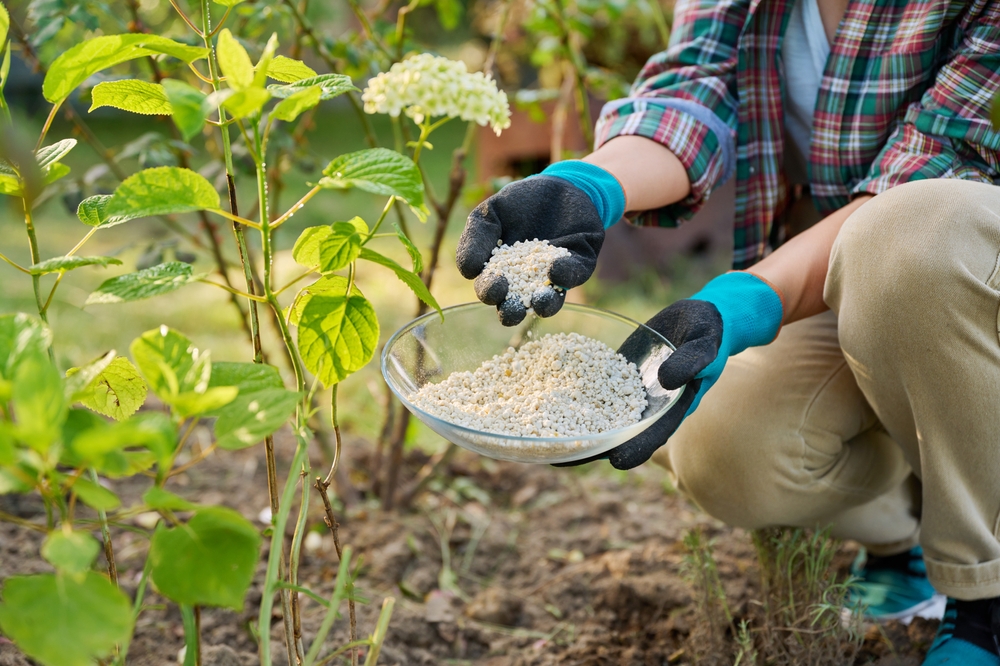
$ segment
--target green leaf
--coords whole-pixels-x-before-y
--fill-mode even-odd
[[[263,106],[270,99],[271,95],[266,89],[258,88],[248,88],[237,91],[229,96],[222,102],[221,106],[227,110],[234,119],[238,119],[246,117],[260,110]]]
[[[298,324],[298,347],[307,368],[327,386],[334,385],[361,368],[371,360],[378,342],[379,334],[379,325],[373,308],[368,300],[362,296],[325,296],[313,295],[305,305]]]
[[[64,139],[56,143],[39,149],[35,154],[39,169],[44,170],[53,165],[66,155],[76,146],[77,142],[75,139]]]
[[[100,485],[84,478],[78,478],[73,485],[73,489],[81,501],[92,508],[98,510],[111,511],[121,506],[121,501],[114,493]]]
[[[240,612],[258,560],[261,540],[258,532],[251,523],[234,511],[220,507],[206,507],[197,511],[186,525],[169,529],[159,525],[151,540],[149,558],[151,579],[160,593],[179,604],[228,607]]]
[[[145,401],[147,393],[147,388],[136,367],[126,357],[116,357],[94,374],[89,382],[73,395],[73,399],[80,402],[91,410],[119,421],[126,419],[134,414]],[[68,377],[76,376],[68,372]]]
[[[18,366],[13,383],[13,401],[17,424],[15,431],[15,437],[37,451],[44,453],[59,439],[62,425],[67,415],[68,406],[66,403],[61,375],[45,354],[36,352],[23,359]]]
[[[177,395],[188,392],[203,393],[208,389],[212,368],[209,351],[198,350],[186,336],[166,326],[162,326],[158,329],[147,331],[133,341],[130,350],[137,366],[147,381],[149,386],[160,399],[168,403]]]
[[[106,208],[114,195],[94,195],[83,200],[78,206],[77,215],[81,222],[89,226],[112,227],[136,219],[142,218],[146,215],[141,211],[136,214],[125,214],[109,215]]]
[[[46,666],[89,666],[112,655],[115,646],[127,640],[134,626],[130,600],[104,576],[90,570],[79,577],[48,574],[9,577],[3,584],[3,601],[0,605],[0,629],[26,654]]]
[[[159,330],[148,331],[134,341],[130,348],[136,363],[152,389],[160,399],[172,406],[177,413],[183,417],[214,411],[229,403],[237,396],[239,389],[233,386],[210,387],[211,363],[209,351],[198,351],[187,337],[163,325]]]
[[[271,78],[286,83],[293,83],[308,78],[316,77],[317,73],[301,61],[278,55],[273,58],[269,64],[267,71],[267,75]]]
[[[23,313],[0,315],[0,379],[14,381],[19,365],[27,358],[47,355],[47,351],[52,342],[52,334],[50,329],[37,319]]]
[[[71,170],[70,167],[64,164],[57,162],[47,167],[43,174],[43,181],[44,185],[48,185],[64,177],[69,174]]]
[[[254,67],[248,54],[244,48],[236,39],[228,29],[223,29],[219,35],[216,48],[218,62],[230,88],[237,90],[248,88],[253,84],[254,74]]]
[[[102,82],[95,86],[92,91],[92,105],[88,111],[92,111],[99,108],[110,107],[142,115],[171,115],[173,110],[162,85],[139,80],[125,80]]]
[[[372,193],[397,197],[409,203],[415,209],[426,212],[424,205],[424,187],[418,168],[410,158],[391,150],[383,148],[373,148],[343,155],[333,160],[322,173],[326,176],[319,181],[320,186],[333,189],[346,189],[355,187]]]
[[[321,262],[320,249],[324,242],[334,234],[334,226],[324,226],[308,227],[302,231],[293,248],[293,259],[299,264],[310,268],[318,266]],[[336,223],[351,225],[358,234],[367,235],[369,231],[368,227],[362,218],[356,216],[345,223]]]
[[[199,90],[182,81],[173,79],[163,79],[162,86],[167,100],[172,110],[172,119],[186,142],[201,132],[205,124],[209,111],[209,106],[206,100],[206,96]]]
[[[293,325],[298,325],[304,307],[312,297],[317,295],[328,296],[346,296],[348,281],[345,277],[334,275],[322,276],[315,282],[299,291],[289,310],[289,322]],[[364,296],[356,286],[352,285],[351,295]]]
[[[90,384],[111,364],[115,357],[115,351],[111,350],[101,357],[86,365],[68,369],[65,376],[65,392],[68,399],[72,402],[76,402],[85,395]]]
[[[5,466],[11,466],[17,462],[18,456],[16,452],[12,430],[7,423],[0,422],[0,467]],[[1,489],[0,494],[3,494]]]
[[[143,494],[142,499],[145,504],[152,509],[160,510],[181,511],[192,511],[198,509],[199,505],[188,501],[175,494],[156,486],[153,486]]]
[[[448,31],[454,30],[458,25],[463,13],[463,4],[458,0],[434,0],[435,8],[442,27]]]
[[[286,98],[304,89],[319,85],[322,90],[321,99],[326,100],[351,91],[360,90],[354,86],[350,77],[340,74],[324,74],[300,79],[286,85],[270,84],[268,89],[275,98]]]
[[[195,391],[182,392],[171,399],[170,403],[179,416],[186,418],[191,416],[212,413],[232,402],[237,397],[239,390],[235,386],[209,388],[203,392]]]
[[[245,0],[212,0],[217,4],[228,7],[233,7],[243,2]]]
[[[69,441],[69,447],[80,461],[91,461],[103,473],[113,474],[129,464],[128,456],[132,452],[122,452],[123,449],[131,447],[143,447],[153,454],[156,460],[164,465],[169,463],[177,444],[177,431],[176,426],[169,416],[160,411],[149,411],[140,413],[125,421],[110,423],[103,421],[98,425],[83,429]]]
[[[280,120],[287,122],[292,122],[303,112],[315,106],[319,103],[322,91],[319,85],[304,89],[283,100],[275,106],[271,113],[271,117]]]
[[[141,217],[180,213],[219,208],[220,199],[216,190],[203,176],[191,170],[177,167],[156,167],[141,171],[129,177],[118,186],[105,208],[107,217],[124,216],[130,219]]]
[[[14,474],[11,470],[0,468],[0,495],[13,493],[20,494],[25,494],[29,493],[33,490],[34,486],[25,482],[25,480],[18,474]]]
[[[126,421],[109,423],[93,415],[90,422],[83,418],[87,411],[81,414],[79,410],[73,410],[64,429],[64,438],[72,455],[72,466],[92,466],[102,473],[116,473],[125,471],[130,463],[123,454],[125,448],[142,447],[154,454],[154,460],[166,461],[175,450],[177,438],[176,426],[163,412],[146,412]],[[70,421],[76,421],[75,433],[70,433]]]
[[[94,195],[83,200],[78,206],[77,211],[77,215],[81,222],[89,226],[100,226],[104,225],[111,226],[108,222],[108,217],[106,211],[107,204],[113,195]]]
[[[11,46],[8,42],[4,50],[2,64],[0,64],[0,93],[2,93],[5,87],[8,78],[11,59]]]
[[[118,303],[140,300],[172,292],[187,284],[198,280],[203,276],[193,274],[191,265],[181,262],[169,262],[107,280],[88,296],[85,305]]]
[[[228,450],[242,449],[255,445],[284,425],[294,413],[302,394],[282,389],[261,390],[249,393],[242,393],[230,404],[221,410],[215,425],[215,435],[219,447]]]
[[[332,226],[320,226],[308,227],[303,230],[293,246],[292,254],[294,261],[303,266],[309,268],[317,267],[320,262],[320,244],[333,233]]]
[[[430,307],[436,310],[443,319],[443,313],[437,301],[417,274],[406,269],[393,260],[366,247],[360,252],[360,258],[386,267],[394,271],[398,278],[408,286],[420,300]]]
[[[0,45],[6,42],[10,22],[8,13],[5,7],[0,3]]]
[[[412,271],[419,275],[423,270],[423,261],[421,253],[414,243],[408,238],[398,224],[394,224],[399,240],[404,246],[412,261]]]
[[[18,197],[22,197],[22,188],[19,179],[15,176],[4,174],[0,174],[0,194]]]
[[[210,375],[209,387],[226,386],[234,386],[238,388],[241,395],[265,389],[276,389],[285,388],[277,367],[266,364],[235,362],[213,362]]]
[[[42,557],[60,571],[71,574],[78,574],[88,571],[96,558],[100,550],[100,546],[94,538],[85,532],[77,531],[71,531],[64,529],[50,532],[42,546],[41,551]]]
[[[71,48],[60,55],[50,66],[44,80],[42,89],[45,99],[53,104],[60,103],[78,86],[93,74],[117,64],[141,57],[167,54],[189,63],[207,56],[208,50],[201,47],[188,46],[164,37],[148,34],[123,34],[96,37]]]
[[[270,64],[278,45],[277,33],[272,33],[264,48],[260,59],[255,67],[254,75],[252,85],[255,88],[263,89],[267,81],[267,74]]]
[[[347,266],[358,257],[362,250],[361,246],[362,238],[355,226],[348,222],[337,222],[332,225],[332,233],[319,243],[320,271],[324,273],[339,270]]]
[[[106,267],[110,264],[117,265],[122,265],[121,260],[112,257],[96,256],[87,257],[71,256],[54,257],[28,267],[32,275],[42,275],[52,273],[61,273],[81,267],[98,265],[96,266]]]

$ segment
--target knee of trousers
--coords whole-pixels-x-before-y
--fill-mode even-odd
[[[688,418],[658,454],[657,461],[673,473],[678,490],[713,517],[735,527],[755,529],[780,525],[796,525],[809,521],[810,503],[802,494],[808,495],[812,480],[807,471],[798,466],[799,459],[782,455],[773,445],[773,439],[782,435],[774,432],[758,419],[750,420],[732,412],[726,413],[727,400],[709,400],[707,395],[699,409]]]
[[[963,290],[982,288],[985,280],[997,271],[997,249],[1000,245],[1000,187],[955,179],[934,179],[907,183],[893,188],[865,203],[847,219],[833,246],[824,294],[825,301],[837,314],[841,343],[846,352],[861,344],[885,342],[885,354],[906,347],[893,342],[922,339],[934,333],[953,310],[954,302],[962,300]]]

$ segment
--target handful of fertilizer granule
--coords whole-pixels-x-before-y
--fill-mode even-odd
[[[517,241],[512,245],[500,245],[493,249],[491,257],[477,281],[481,285],[496,285],[502,282],[497,278],[503,278],[506,289],[506,295],[501,306],[501,317],[505,308],[523,309],[528,313],[532,312],[533,298],[550,298],[556,287],[550,283],[549,272],[553,264],[558,258],[571,256],[570,251],[564,248],[551,245],[547,240],[533,240]],[[498,300],[487,297],[484,301],[499,305]],[[523,319],[523,314],[517,320]]]
[[[432,415],[456,425],[485,432],[521,437],[562,437],[585,436],[622,428],[639,421],[647,405],[646,393],[636,366],[602,342],[574,333],[549,334],[492,358],[473,371],[454,372],[440,383],[425,385],[409,397],[415,406]]]

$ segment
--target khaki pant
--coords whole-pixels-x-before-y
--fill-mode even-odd
[[[900,552],[919,542],[924,548],[930,580],[940,592],[963,600],[1000,596],[1000,219],[1000,187],[957,180],[929,180],[900,185],[864,204],[847,220],[833,248],[825,290],[829,312],[784,327],[774,343],[733,356],[717,384],[654,459],[673,473],[680,489],[716,518],[743,528],[832,525],[835,536],[859,540],[878,554]]]

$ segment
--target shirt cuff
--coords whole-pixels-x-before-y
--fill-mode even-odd
[[[736,165],[734,132],[726,123],[708,108],[691,100],[635,97],[616,100],[606,104],[596,128],[596,148],[614,138],[626,135],[642,136],[661,143],[677,156],[687,172],[691,186],[691,192],[685,200],[660,209],[639,213],[640,224],[656,226],[675,226],[680,222],[690,218],[703,205],[711,191],[733,176]]]

